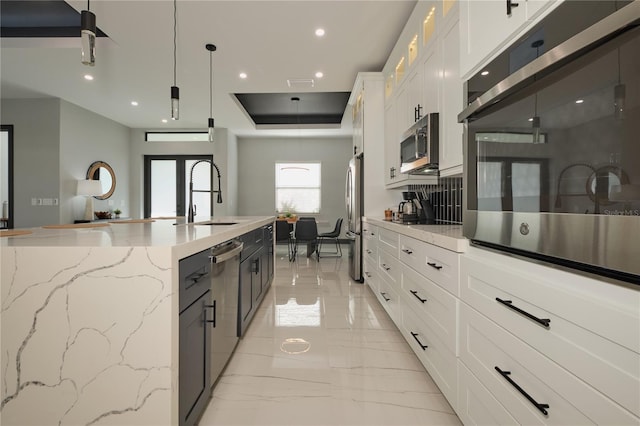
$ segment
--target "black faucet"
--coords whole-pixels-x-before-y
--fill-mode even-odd
[[[222,199],[221,180],[221,176],[220,171],[218,167],[213,161],[206,159],[202,159],[197,161],[192,165],[190,170],[189,191],[189,204],[187,220],[188,223],[194,223],[194,217],[196,214],[196,209],[193,203],[193,192],[201,192],[216,193],[218,194],[216,202],[220,205],[223,201]],[[203,162],[207,162],[215,169],[217,173],[218,185],[218,190],[216,191],[212,189],[210,190],[193,190],[193,171],[196,165]]]

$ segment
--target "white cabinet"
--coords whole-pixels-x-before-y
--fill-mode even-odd
[[[459,20],[451,20],[442,29],[439,40],[442,53],[442,69],[441,73],[442,79],[440,92],[442,96],[440,114],[440,121],[439,168],[441,176],[461,175],[463,163],[463,126],[456,118],[463,108],[463,83],[460,77],[459,32]]]
[[[507,0],[460,0],[460,33],[461,37],[460,74],[465,79],[479,70],[480,66],[493,57],[518,37],[537,19],[552,6],[556,6],[563,0],[512,0],[511,14],[507,14]]]
[[[385,141],[384,81],[382,73],[364,72],[358,74],[348,102],[353,112],[353,145],[354,155],[366,152],[364,156],[364,167],[366,178],[363,183],[364,201],[364,214],[374,216],[382,215],[383,211],[397,202],[397,196],[390,191],[385,190],[385,176],[380,173],[375,173],[371,171],[379,171],[386,162]]]
[[[461,176],[463,160],[462,155],[462,125],[457,122],[457,116],[463,109],[463,89],[459,71],[459,11],[458,2],[430,2],[415,9],[403,32],[413,33],[420,27],[418,40],[422,40],[425,45],[420,45],[419,54],[405,76],[385,102],[385,140],[387,157],[384,172],[387,188],[395,188],[416,184],[437,184],[437,177],[403,174],[399,173],[400,165],[399,148],[403,133],[421,117],[428,113],[439,113],[439,160],[441,176]],[[390,69],[394,57],[390,57],[385,69]],[[443,7],[446,3],[447,13],[443,16]]]
[[[582,424],[593,422],[597,424],[637,424],[640,416],[640,293],[639,289],[607,283],[506,256],[472,248],[461,258],[460,275],[460,357],[466,366],[519,423]],[[548,415],[544,415],[506,376],[515,382],[540,404],[549,404]],[[503,374],[494,367],[512,373]]]

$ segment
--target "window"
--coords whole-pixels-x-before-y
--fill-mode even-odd
[[[319,213],[320,209],[321,189],[321,163],[276,163],[275,167],[276,207],[277,213]]]

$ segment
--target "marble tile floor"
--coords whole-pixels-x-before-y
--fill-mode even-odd
[[[288,262],[286,245],[276,247],[276,277],[235,353],[216,386],[211,400],[200,421],[199,426],[259,425],[461,425],[459,419],[368,287],[349,280],[347,247],[342,258],[308,258],[301,252],[296,262]]]

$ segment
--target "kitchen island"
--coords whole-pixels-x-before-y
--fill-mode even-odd
[[[189,224],[171,219],[148,222],[121,222],[93,228],[52,229],[32,228],[29,234],[0,239],[1,261],[1,352],[2,384],[0,418],[1,424],[80,424],[161,425],[178,424],[178,368],[179,260],[273,222],[274,217],[217,217],[214,222],[234,222],[232,225]]]

